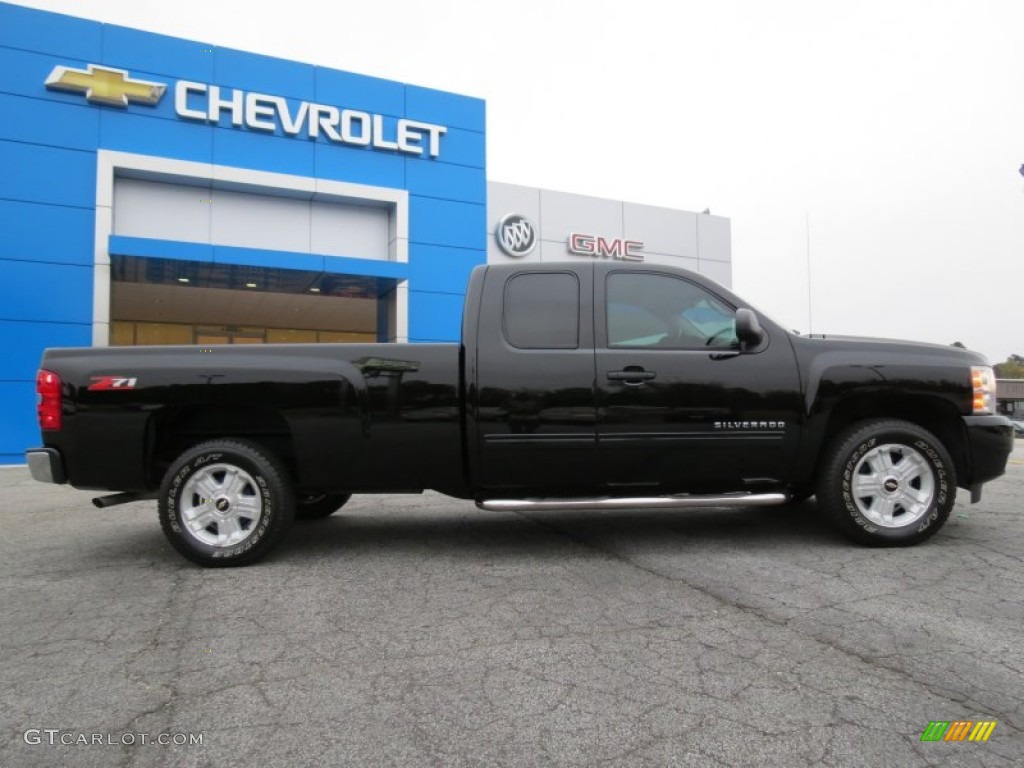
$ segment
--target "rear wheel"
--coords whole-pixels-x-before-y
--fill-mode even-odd
[[[239,440],[214,440],[197,445],[182,454],[169,469],[161,486],[159,498],[159,513],[163,531],[174,548],[185,557],[204,566],[217,567],[245,565],[255,562],[273,549],[287,532],[295,513],[295,499],[284,468],[278,459],[257,444]]]
[[[879,546],[904,546],[918,543],[935,534],[947,520],[955,502],[956,478],[952,461],[942,443],[927,430],[902,420],[874,420],[856,424],[839,434],[826,449],[817,486],[818,502],[839,529],[850,538],[861,543]]]
[[[352,494],[308,494],[298,496],[296,504],[296,512],[295,516],[297,520],[313,520],[325,518],[337,511],[348,502]]]

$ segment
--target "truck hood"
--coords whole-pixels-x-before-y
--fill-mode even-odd
[[[906,340],[833,334],[812,334],[804,336],[795,336],[795,344],[805,344],[819,352],[833,351],[859,352],[884,354],[887,358],[893,355],[906,355],[908,359],[933,360],[940,358],[950,362],[955,361],[965,365],[992,365],[983,354],[971,350],[949,345]]]

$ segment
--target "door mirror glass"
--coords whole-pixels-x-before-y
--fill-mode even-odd
[[[741,308],[735,311],[735,331],[742,350],[747,351],[760,345],[764,338],[764,332],[755,313],[747,308]]]

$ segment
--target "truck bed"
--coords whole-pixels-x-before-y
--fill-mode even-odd
[[[307,344],[244,346],[169,346],[48,350],[42,366],[60,375],[65,393],[65,429],[47,434],[45,440],[63,453],[71,483],[80,488],[143,491],[158,488],[164,470],[183,445],[202,437],[230,436],[260,438],[289,459],[296,472],[295,487],[360,492],[433,489],[460,496],[465,494],[465,461],[461,440],[460,346],[456,344]]]

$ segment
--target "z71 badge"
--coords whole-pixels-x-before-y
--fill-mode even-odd
[[[111,376],[94,376],[90,377],[93,382],[88,388],[89,391],[97,391],[119,389],[132,389],[136,387],[137,382],[137,378],[133,377]]]

